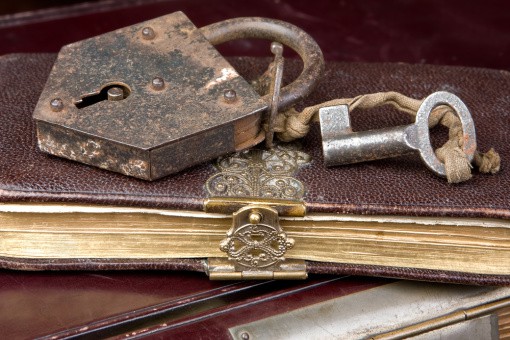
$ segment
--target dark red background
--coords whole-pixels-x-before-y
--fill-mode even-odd
[[[63,10],[46,9],[32,14],[22,13],[0,17],[0,54],[15,52],[56,52],[62,45],[128,25],[178,10],[183,10],[198,27],[229,18],[243,16],[262,16],[285,20],[301,27],[315,38],[323,50],[327,60],[350,61],[371,61],[445,64],[510,69],[510,2],[502,0],[497,1],[433,0],[360,0],[356,1],[262,0],[253,1],[219,0],[214,1],[200,0],[151,1],[130,0],[126,1],[106,1],[78,4]],[[251,41],[242,41],[221,48],[225,55],[269,56],[268,43],[258,44]],[[34,6],[43,6],[44,2],[36,2]]]

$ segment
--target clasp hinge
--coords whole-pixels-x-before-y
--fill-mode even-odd
[[[208,272],[210,280],[269,280],[273,279],[282,280],[295,280],[306,279],[308,276],[306,269],[306,264],[304,260],[286,260],[279,264],[278,268],[271,270],[258,270],[250,269],[238,271],[234,263],[226,258],[210,258],[208,261]]]
[[[270,206],[260,205],[249,205],[241,208],[233,214],[233,221],[231,229],[227,232],[226,237],[220,243],[220,250],[227,254],[228,258],[209,258],[208,263],[208,273],[211,280],[248,279],[307,279],[306,265],[304,260],[286,260],[285,253],[294,246],[295,240],[287,236],[286,232],[280,227],[278,211]]]

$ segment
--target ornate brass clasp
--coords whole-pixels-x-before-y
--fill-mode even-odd
[[[287,235],[280,225],[278,211],[270,206],[262,205],[249,205],[243,207],[233,214],[233,223],[225,238],[220,242],[220,250],[227,254],[229,258],[214,258],[208,260],[209,275],[212,280],[237,279],[303,279],[307,278],[305,262],[301,260],[286,260],[285,253],[294,246],[294,240]]]

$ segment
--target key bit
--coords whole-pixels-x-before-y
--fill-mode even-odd
[[[332,166],[362,162],[399,156],[418,152],[420,156],[428,168],[439,176],[446,176],[445,166],[436,156],[431,146],[428,122],[430,114],[434,108],[440,105],[448,105],[454,110],[460,119],[462,126],[464,143],[462,147],[469,161],[473,160],[476,147],[476,139],[474,123],[468,109],[459,97],[447,92],[435,92],[424,100],[418,110],[414,124],[360,132],[353,132],[351,128],[348,105],[341,105],[321,108],[319,111],[321,131],[323,142],[323,150],[326,166]]]

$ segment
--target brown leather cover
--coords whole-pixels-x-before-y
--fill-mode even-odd
[[[510,73],[505,71],[445,66],[397,64],[329,63],[316,91],[301,103],[301,107],[340,97],[351,97],[365,93],[394,90],[416,98],[421,98],[435,91],[444,90],[452,92],[462,98],[470,109],[476,125],[479,150],[485,151],[493,145],[502,157],[502,171],[496,175],[484,175],[475,173],[473,179],[463,184],[451,185],[428,170],[416,155],[327,169],[323,165],[318,126],[302,141],[303,149],[313,157],[312,164],[301,169],[297,176],[306,186],[305,201],[309,212],[332,212],[352,214],[389,214],[413,216],[445,216],[510,219],[510,200],[508,196],[510,177],[505,165],[510,157],[510,143],[506,128],[509,124],[510,102],[504,91],[510,87]],[[203,210],[204,183],[215,171],[211,164],[204,164],[154,182],[147,182],[44,154],[37,149],[32,113],[55,58],[55,54],[14,54],[0,57],[0,202],[64,202],[153,207],[174,209]],[[458,273],[442,273],[419,270],[309,263],[310,272],[350,273],[480,284],[510,284],[510,276],[477,276]],[[384,108],[352,113],[353,130],[361,130],[411,123],[408,117],[391,109]],[[23,261],[16,264],[10,260],[0,259],[0,267],[32,269],[85,269],[140,268],[141,260],[131,267],[126,263],[106,264],[91,260],[67,262],[67,266],[41,261]],[[250,58],[238,58],[229,60],[247,79],[253,79],[264,71],[269,60]],[[286,80],[290,81],[299,73],[301,66],[298,61],[290,60],[285,64]],[[183,266],[170,261],[165,264],[146,265],[150,268],[179,268]],[[433,137],[433,145],[446,138],[445,131],[438,131]],[[199,271],[202,265],[186,263],[185,267]]]

